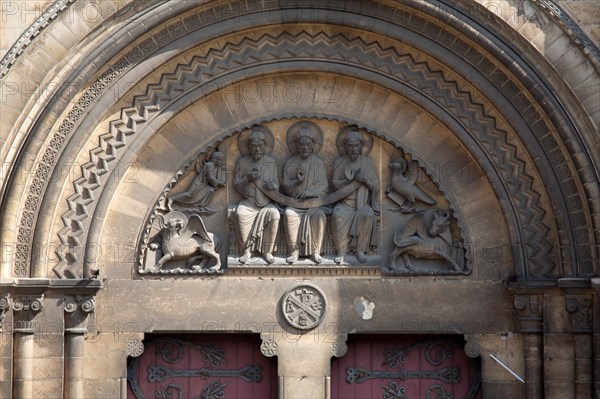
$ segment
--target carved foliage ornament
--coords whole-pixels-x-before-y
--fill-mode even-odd
[[[146,226],[138,261],[139,274],[199,274],[222,273],[226,267],[261,266],[288,267],[380,267],[386,273],[394,275],[425,274],[470,274],[458,223],[447,201],[433,180],[411,156],[356,126],[336,122],[303,119],[252,126],[202,153],[167,188],[157,203]],[[336,135],[323,135],[323,129],[338,131]],[[227,178],[226,170],[233,170],[232,178]],[[278,139],[285,134],[285,140]]]

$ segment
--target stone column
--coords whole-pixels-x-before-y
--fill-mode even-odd
[[[348,349],[345,342],[347,336],[343,334],[338,336],[335,342],[316,342],[312,334],[297,335],[290,333],[262,333],[261,337],[263,341],[260,351],[267,357],[278,355],[279,397],[283,399],[330,398],[330,365],[332,356],[342,357]]]
[[[593,297],[590,295],[566,295],[565,308],[569,316],[570,327],[570,331],[573,335],[574,343],[575,398],[580,399],[591,399],[593,394],[593,333]]]
[[[84,335],[87,329],[83,328],[79,329],[73,328],[65,330],[65,374],[64,399],[84,398],[83,382],[84,374],[83,369],[84,359]]]
[[[85,377],[84,368],[84,337],[87,332],[86,323],[89,315],[95,308],[94,298],[86,298],[79,295],[74,297],[67,297],[65,301],[64,308],[66,314],[65,319],[65,344],[64,367],[64,399],[79,399],[85,397],[83,381]]]
[[[25,399],[33,397],[33,361],[34,335],[35,329],[32,321],[20,321],[15,323],[14,336],[14,362],[13,393],[15,399],[21,398]]]
[[[600,399],[600,297],[600,278],[593,278],[591,282],[592,287],[595,291],[593,309],[594,309],[593,328],[592,342],[593,356],[593,395],[594,399]]]
[[[33,397],[33,369],[34,343],[35,323],[33,320],[36,314],[43,309],[43,295],[39,297],[27,296],[16,297],[13,303],[14,316],[13,361],[14,376],[13,379],[13,395],[15,399],[28,399]]]
[[[525,369],[525,397],[529,399],[541,399],[544,397],[543,382],[543,297],[538,295],[520,295],[515,297],[514,301],[514,305],[517,310],[518,326],[519,332],[523,335],[524,343]]]
[[[542,334],[524,334],[525,364],[525,377],[526,383],[525,387],[526,397],[532,399],[543,399],[543,365],[542,361],[543,345]]]
[[[545,399],[554,399],[575,398],[575,366],[574,368],[575,356],[574,339],[569,330],[569,322],[567,313],[565,310],[565,297],[560,295],[553,295],[551,294],[544,297],[544,394]]]
[[[13,339],[12,328],[8,327],[13,325],[9,294],[0,295],[0,397],[5,398],[10,398],[12,390],[12,372],[13,366],[12,362],[13,356]]]

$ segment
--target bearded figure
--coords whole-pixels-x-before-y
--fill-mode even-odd
[[[272,149],[273,138],[271,133],[265,127],[253,127],[249,133],[246,150],[247,154],[238,161],[235,168],[234,186],[242,198],[234,213],[234,225],[236,229],[236,237],[243,253],[239,259],[239,263],[246,263],[252,256],[256,252],[263,256],[269,265],[275,261],[273,255],[280,216],[279,210],[262,190],[279,190],[278,169],[277,162],[266,154],[267,140]]]
[[[347,253],[353,252],[360,263],[365,263],[367,259],[366,253],[377,246],[376,216],[381,211],[377,196],[379,189],[379,180],[374,162],[367,156],[362,154],[365,144],[363,136],[358,130],[350,130],[344,133],[342,144],[340,150],[344,154],[335,161],[333,170],[332,183],[334,190],[338,190],[354,182],[360,182],[359,187],[336,204],[332,213],[332,234],[336,253],[335,262],[339,264],[343,262]]]
[[[288,132],[288,139],[290,149],[297,154],[288,159],[284,167],[282,183],[285,194],[300,201],[320,197],[328,193],[329,188],[324,161],[315,154],[315,145],[321,146],[322,140],[322,134],[317,126],[309,122],[298,122],[292,126]],[[326,215],[332,213],[328,207],[316,207],[305,209],[294,207],[286,207],[284,214],[284,223],[288,253],[287,262],[291,264],[297,261],[300,256],[310,256],[313,261],[318,264],[324,262],[321,253],[325,236],[326,220]]]

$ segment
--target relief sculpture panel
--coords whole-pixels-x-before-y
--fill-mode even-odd
[[[470,274],[457,219],[432,174],[427,172],[408,152],[357,126],[329,120],[301,120],[273,121],[244,129],[205,149],[181,171],[177,171],[153,209],[141,238],[137,273],[150,275],[223,273],[230,268],[375,268],[388,275],[440,274]]]

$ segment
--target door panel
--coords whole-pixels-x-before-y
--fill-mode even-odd
[[[480,399],[480,372],[479,359],[468,358],[464,352],[464,340],[455,337],[394,335],[351,335],[348,339],[348,352],[344,357],[332,359],[331,399],[371,399],[375,398],[392,399]]]
[[[265,358],[260,351],[261,340],[257,335],[245,334],[199,334],[184,336],[155,336],[145,341],[145,351],[140,357],[129,359],[128,376],[128,398],[153,398],[174,399],[193,398],[202,399],[235,398],[245,399],[260,398],[277,398],[277,369],[276,358]]]

